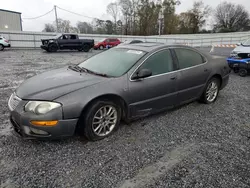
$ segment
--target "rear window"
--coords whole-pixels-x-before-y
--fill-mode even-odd
[[[176,48],[175,50],[178,60],[179,64],[179,68],[182,69],[183,69],[199,65],[203,63],[204,63],[204,58],[198,53],[192,50],[183,48]]]

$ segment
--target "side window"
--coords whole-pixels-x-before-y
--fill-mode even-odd
[[[140,68],[141,69],[148,69],[152,71],[152,76],[166,73],[170,72],[174,70],[173,66],[173,62],[171,54],[169,50],[163,50],[149,57]]]
[[[179,49],[175,49],[176,54],[178,59],[179,64],[179,68],[181,69],[188,68],[194,66],[199,65],[205,62],[204,59],[199,53],[192,50],[181,48]]]
[[[108,42],[106,43],[110,42],[110,39],[106,39],[105,42]]]
[[[76,39],[76,35],[70,35],[70,39]]]
[[[63,35],[62,38],[62,39],[67,40],[68,38],[68,36],[67,35]]]

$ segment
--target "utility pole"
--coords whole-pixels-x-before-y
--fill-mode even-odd
[[[158,32],[160,37],[161,34],[162,26],[163,14],[161,10],[159,13],[158,22],[159,20],[159,31]]]
[[[58,34],[58,23],[57,12],[56,5],[54,5],[55,14],[56,22],[56,31]]]

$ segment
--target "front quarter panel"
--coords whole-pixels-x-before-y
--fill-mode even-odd
[[[102,96],[112,94],[110,95],[115,95],[120,97],[126,101],[128,100],[128,92],[127,79],[127,75],[117,78],[111,78],[111,80],[107,82],[100,83],[95,85],[72,92],[60,97],[55,100],[63,105],[63,109],[64,119],[66,119],[79,118],[81,114],[83,109],[93,100],[97,98]]]

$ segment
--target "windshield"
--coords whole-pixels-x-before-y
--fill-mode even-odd
[[[242,45],[246,46],[250,46],[250,39],[248,39],[248,40],[242,43]]]
[[[79,67],[84,68],[97,73],[103,74],[114,77],[118,77],[123,75],[124,74],[142,57],[147,53],[143,51],[142,51],[126,49],[122,48],[114,48],[103,52],[91,57],[83,62],[79,64]]]

